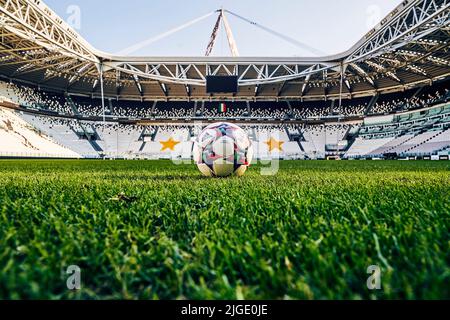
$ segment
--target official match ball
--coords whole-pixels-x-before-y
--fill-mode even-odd
[[[236,125],[224,122],[210,124],[200,133],[194,142],[193,157],[200,171],[204,176],[215,177],[224,177],[234,175],[241,176],[245,173],[251,162],[253,157],[253,149],[251,141],[246,133],[243,129]]]

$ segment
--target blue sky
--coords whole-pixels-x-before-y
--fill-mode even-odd
[[[78,32],[95,47],[100,50],[112,53],[116,53],[135,44],[158,35],[182,24],[222,7],[304,43],[326,54],[335,54],[346,50],[364,36],[366,32],[397,6],[402,0],[129,0],[125,1],[109,0],[45,0],[45,3],[66,21],[79,23]],[[241,56],[313,56],[314,54],[291,44],[234,17],[228,17]],[[132,53],[132,55],[171,56],[203,56],[217,16],[212,16],[195,25]],[[229,56],[229,51],[224,31],[222,29],[217,40],[213,56]]]

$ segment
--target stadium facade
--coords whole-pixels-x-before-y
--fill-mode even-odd
[[[95,49],[41,1],[27,0],[0,0],[0,106],[0,156],[159,158],[173,158],[190,159],[193,138],[204,123],[226,120],[239,124],[246,129],[255,143],[258,158],[309,159],[337,157],[346,159],[365,158],[419,158],[448,159],[450,150],[450,106],[449,102],[450,52],[450,0],[405,0],[348,51],[334,56],[302,58],[210,57],[123,57],[111,55]],[[207,76],[227,76],[237,78],[238,90],[233,93],[206,93]]]

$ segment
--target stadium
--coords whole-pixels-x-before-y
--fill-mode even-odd
[[[217,18],[204,56],[191,57],[114,55],[96,49],[41,0],[0,0],[0,180],[3,187],[0,191],[0,298],[7,299],[186,299],[449,299],[450,137],[450,0],[404,0],[346,52],[334,55],[305,57],[241,57],[229,21],[232,17],[313,52],[304,44],[222,7],[206,16]],[[192,160],[195,139],[207,125],[224,121],[241,127],[249,137],[254,149],[253,161],[245,176],[220,179],[202,177]],[[66,290],[65,271],[71,265],[79,266],[83,276],[81,290]],[[231,56],[211,56],[221,26],[225,31]],[[371,290],[366,283],[369,265],[381,267],[381,290]],[[182,26],[192,25],[207,17],[203,16]]]

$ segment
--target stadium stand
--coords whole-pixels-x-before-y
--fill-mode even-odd
[[[47,133],[49,136],[60,144],[70,149],[85,158],[95,158],[99,156],[92,147],[88,140],[84,138],[80,134],[82,130],[76,120],[68,119],[62,119],[50,117],[38,116],[26,113],[22,113],[18,115],[36,129]]]
[[[362,157],[369,154],[373,151],[379,148],[395,139],[394,137],[375,139],[366,139],[358,137],[351,146],[347,152],[345,156],[349,158]]]
[[[242,118],[246,117],[268,119],[321,119],[339,115],[344,117],[387,114],[429,107],[449,100],[450,96],[447,81],[430,88],[411,89],[404,92],[388,94],[379,97],[374,105],[369,110],[369,104],[373,97],[349,99],[344,99],[340,108],[338,100],[328,101],[312,101],[270,102],[226,102],[226,111],[219,111],[220,102],[204,102],[194,111],[196,103],[192,102],[165,102],[161,101],[151,102],[146,102],[109,99],[105,100],[105,114],[110,117],[123,117],[141,119],[182,119],[199,117],[210,118]],[[40,90],[29,86],[10,83],[0,81],[0,94],[14,102],[26,107],[53,112],[63,115],[80,115],[90,117],[103,116],[103,110],[101,100],[95,97],[87,97],[44,92]]]
[[[36,144],[41,152],[64,156],[93,158],[106,157],[135,158],[190,158],[191,141],[198,130],[193,124],[171,124],[170,121],[189,121],[193,119],[216,121],[231,119],[249,121],[242,124],[255,144],[256,158],[268,158],[273,157],[303,159],[322,159],[331,155],[342,154],[344,158],[380,158],[387,154],[395,154],[400,157],[432,155],[447,150],[450,145],[449,131],[450,113],[448,81],[429,87],[423,87],[384,95],[342,100],[341,108],[338,100],[324,101],[255,102],[237,101],[226,102],[144,101],[105,99],[105,114],[100,98],[45,92],[31,86],[0,81],[0,97],[17,105],[21,112],[2,109],[3,115],[22,120],[22,126],[43,134],[61,148],[72,150],[72,153]],[[27,152],[37,150],[26,143],[13,150]],[[161,122],[154,125],[135,124],[136,120],[152,120]],[[253,121],[282,122],[279,124],[259,124]],[[5,136],[4,140],[11,144],[13,140]],[[129,122],[119,124],[118,119]],[[165,147],[166,142],[173,145]]]
[[[62,145],[48,136],[43,132],[38,130],[33,126],[26,122],[13,111],[4,108],[0,108],[0,156],[5,157],[37,157],[60,158],[81,158],[81,155]]]
[[[356,138],[351,148],[347,151],[345,156],[349,158],[366,157],[382,157],[387,154],[394,154],[400,157],[415,156],[426,156],[437,154],[446,150],[450,144],[450,109],[450,105],[448,103],[434,107],[408,112],[389,117],[378,117],[363,125],[358,132],[359,137]]]

